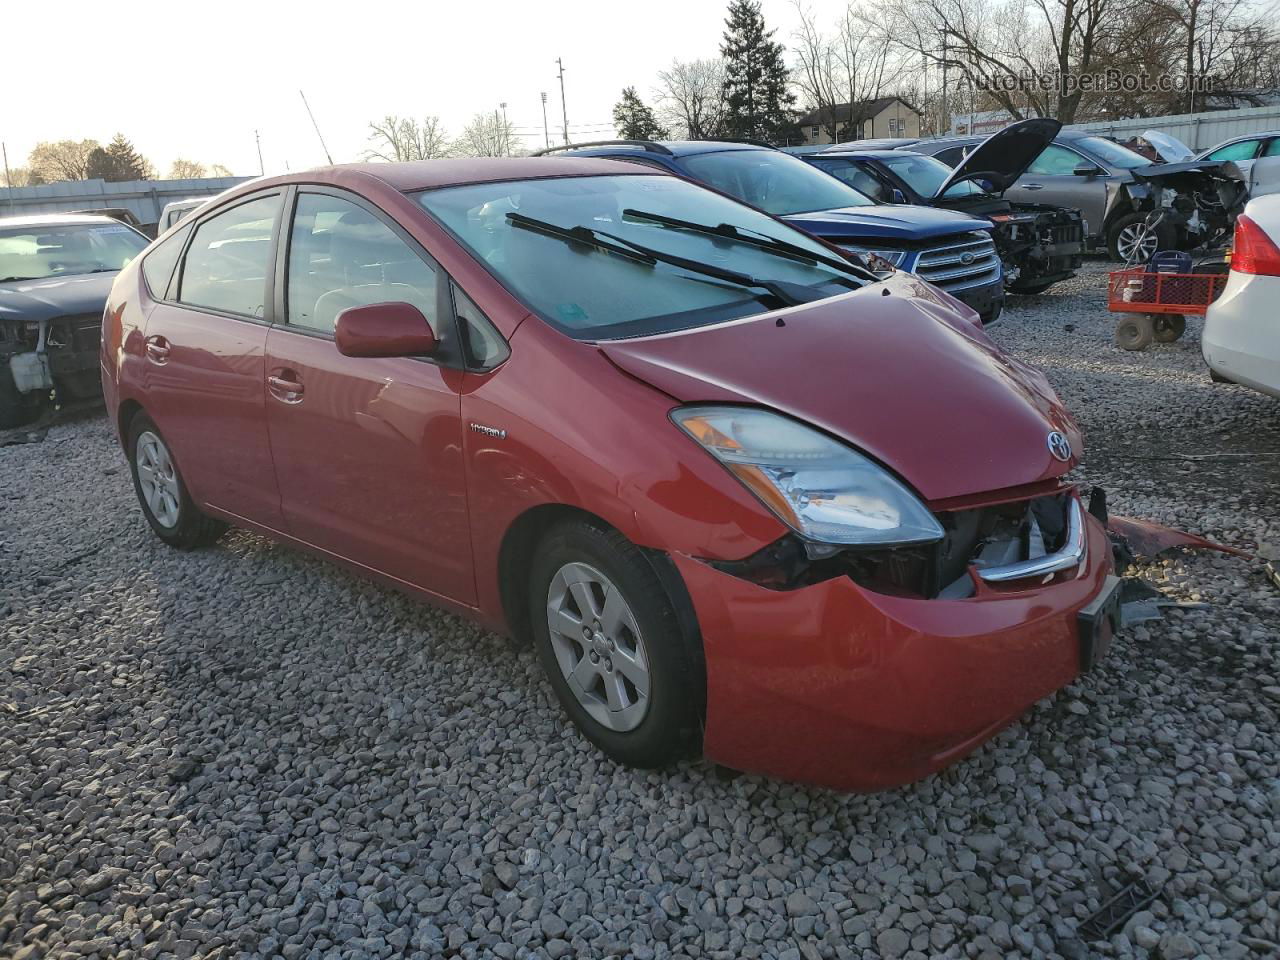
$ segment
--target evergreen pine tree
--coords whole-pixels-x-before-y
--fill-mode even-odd
[[[773,140],[788,126],[795,98],[789,87],[783,45],[773,39],[774,30],[767,30],[758,0],[731,0],[720,50],[725,60],[724,96],[726,107],[726,128],[731,137]]]
[[[104,148],[100,147],[94,149],[87,163],[87,179],[100,178],[109,182],[149,179],[153,173],[150,163],[136,151],[132,143],[121,134],[117,134],[113,140]]]
[[[614,125],[618,136],[623,139],[650,140],[660,140],[668,138],[668,131],[659,124],[652,109],[641,100],[634,87],[625,87],[622,93],[622,97],[613,108]]]

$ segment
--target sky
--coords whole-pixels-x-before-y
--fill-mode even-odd
[[[312,167],[327,162],[298,91],[304,91],[335,163],[358,161],[368,146],[368,121],[387,115],[439,115],[450,134],[457,134],[474,114],[507,104],[507,115],[533,149],[544,141],[540,92],[548,93],[547,118],[555,144],[562,119],[556,57],[562,57],[571,140],[611,137],[612,108],[624,86],[633,85],[650,104],[657,73],[673,60],[717,56],[727,0],[652,0],[640,5],[570,0],[496,0],[411,3],[382,0],[294,3],[233,0],[197,5],[187,0],[132,0],[126,10],[80,0],[63,0],[52,23],[47,4],[5,4],[5,73],[11,78],[29,78],[2,99],[0,132],[11,166],[21,166],[38,141],[89,138],[105,142],[122,132],[163,176],[175,158],[224,164],[238,175],[258,175],[257,130],[267,174]],[[788,46],[800,19],[791,0],[761,0],[766,22]],[[824,24],[834,24],[847,0],[804,0]],[[42,42],[14,42],[25,36]]]

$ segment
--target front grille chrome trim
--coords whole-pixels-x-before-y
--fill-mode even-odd
[[[1077,497],[1071,496],[1067,512],[1067,528],[1065,540],[1061,548],[1055,552],[1036,558],[999,566],[975,569],[978,576],[984,581],[998,583],[1046,575],[1078,566],[1083,559],[1085,546],[1084,527],[1081,504]]]

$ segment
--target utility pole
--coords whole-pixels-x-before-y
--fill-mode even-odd
[[[259,131],[256,128],[254,132],[260,168],[260,176],[265,175],[265,168],[264,168]]]
[[[7,157],[7,147],[2,143],[0,143],[0,151],[3,155],[3,161],[6,184],[6,189],[8,194],[10,213],[12,214],[15,209],[15,202],[13,194],[13,187]]]
[[[557,57],[557,62],[559,69],[559,79],[562,97],[563,140],[565,145],[569,144],[568,128],[567,121],[567,109],[565,97],[564,72],[562,58]]]
[[[333,161],[331,156],[324,141],[318,125],[306,99],[304,92],[300,88],[299,92],[307,111],[326,157],[328,163],[332,165]]]
[[[541,98],[542,112],[544,123],[544,146],[549,149],[549,133],[547,121],[546,107],[547,103],[547,94],[544,90],[540,95]]]
[[[502,119],[501,134],[503,146],[503,155],[511,155],[509,140],[509,128],[507,118],[507,102],[501,102],[500,105],[502,112]]]

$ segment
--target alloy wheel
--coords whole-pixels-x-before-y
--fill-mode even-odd
[[[180,507],[180,493],[176,470],[171,456],[164,442],[154,433],[146,431],[138,436],[135,448],[135,462],[139,484],[146,507],[158,524],[168,529],[174,528],[179,521]]]
[[[563,565],[550,580],[547,601],[547,617],[552,648],[564,679],[579,704],[595,720],[612,731],[627,732],[639,726],[647,713],[650,697],[650,679],[648,659],[642,636],[630,607],[620,590],[607,576],[588,564],[576,562]]]
[[[1124,263],[1145,263],[1156,253],[1158,238],[1155,230],[1149,228],[1147,224],[1139,222],[1130,224],[1122,228],[1117,236],[1116,247]]]

